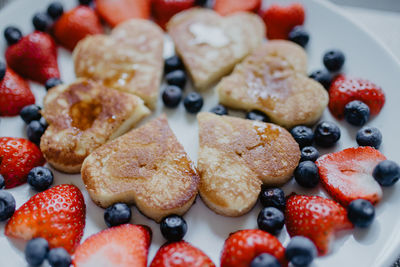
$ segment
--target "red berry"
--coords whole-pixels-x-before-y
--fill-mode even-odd
[[[152,3],[152,11],[156,22],[164,29],[166,29],[166,25],[170,18],[176,14],[186,9],[188,9],[195,6],[195,0],[153,0]]]
[[[244,11],[251,12],[257,12],[261,5],[262,0],[245,0],[247,1],[239,0],[215,0],[214,7],[213,7],[215,11],[219,13],[221,15],[228,15],[237,12]]]

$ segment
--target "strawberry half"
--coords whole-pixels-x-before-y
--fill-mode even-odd
[[[166,25],[172,16],[173,16],[177,13],[195,6],[195,0],[153,0],[152,3],[152,10],[155,20],[164,30],[166,29]]]
[[[333,240],[335,231],[352,228],[353,226],[347,218],[347,211],[338,203],[332,200],[317,196],[292,195],[287,200],[285,215],[285,221],[287,230],[290,236],[296,236],[298,235],[307,237],[312,240],[318,249],[319,255],[323,255],[328,252],[330,244]]]
[[[365,147],[349,148],[339,152],[327,154],[319,158],[316,162],[318,168],[321,181],[324,187],[333,198],[344,206],[348,206],[351,201],[361,198],[369,201],[373,204],[376,204],[382,198],[382,190],[380,186],[372,176],[373,170],[378,163],[386,159],[386,157],[377,150],[369,146]]]
[[[38,237],[42,237],[48,241],[51,248],[62,247],[72,254],[82,237],[85,224],[85,202],[82,194],[76,186],[64,184],[53,187],[33,196],[15,212],[8,222],[5,228],[5,234],[10,237],[20,238],[26,240]]]
[[[51,36],[42,32],[36,31],[25,36],[15,44],[8,47],[6,51],[5,56],[8,66],[25,78],[44,84],[50,78],[59,78],[60,75],[57,63],[57,52],[55,43],[51,37]]]
[[[363,102],[369,106],[371,115],[378,115],[385,103],[385,95],[383,91],[380,87],[373,83],[365,79],[349,78],[343,75],[339,75],[333,82],[330,87],[329,92],[329,104],[328,106],[330,111],[336,118],[341,119],[344,117],[344,109],[346,104],[354,100],[358,100]]]
[[[0,82],[0,116],[13,116],[18,115],[20,111],[24,106],[36,103],[35,102],[35,98],[30,89],[29,85],[23,78],[18,75],[13,71],[7,67],[4,78]]]
[[[221,267],[248,267],[253,259],[261,253],[268,253],[276,257],[282,266],[288,266],[284,256],[285,250],[279,240],[274,236],[268,233],[258,229],[252,229],[250,230],[244,230],[238,231],[230,235],[228,239],[226,240],[222,251],[221,260]]]
[[[204,252],[188,243],[184,241],[180,241],[164,245],[158,251],[149,267],[184,267],[188,266],[195,267],[215,267],[215,264],[211,260]]]
[[[228,15],[237,12],[245,11],[246,12],[257,12],[261,5],[261,0],[245,0],[247,1],[239,0],[215,0],[214,6],[214,10],[220,14],[221,15]]]
[[[73,257],[73,266],[77,267],[84,266],[96,266],[141,267],[146,267],[148,251],[151,241],[151,234],[147,227],[139,225],[125,224],[104,230],[91,236],[78,246]]]
[[[27,181],[27,176],[31,169],[35,167],[44,165],[45,161],[43,155],[38,147],[33,143],[28,140],[22,138],[6,137],[0,137],[0,174],[4,177],[5,181],[5,188],[12,188],[22,184]]]

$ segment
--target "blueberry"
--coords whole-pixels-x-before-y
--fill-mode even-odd
[[[266,253],[262,253],[257,256],[251,261],[250,267],[281,267],[281,265],[277,259],[277,258],[270,254]]]
[[[206,6],[208,1],[209,0],[195,0],[195,5],[198,6]]]
[[[35,120],[39,120],[42,117],[40,112],[41,108],[38,106],[34,104],[30,105],[28,105],[22,108],[19,114],[23,121],[27,124]]]
[[[278,234],[282,229],[284,225],[284,217],[283,212],[278,209],[274,207],[264,207],[260,212],[257,218],[257,220],[258,228],[262,230],[270,233],[274,235]]]
[[[370,110],[368,106],[364,103],[360,101],[356,100],[355,100],[346,104],[344,112],[344,116],[347,122],[355,126],[362,126],[368,121],[370,114]]]
[[[25,248],[25,258],[27,262],[30,266],[37,266],[41,265],[46,258],[47,255],[49,251],[49,245],[45,238],[35,238],[30,240],[27,244]]]
[[[6,72],[6,64],[2,61],[0,61],[0,82],[2,81],[5,76]]]
[[[175,86],[167,86],[162,94],[162,99],[165,106],[171,108],[177,107],[180,102],[182,98],[182,91],[179,87]]]
[[[214,113],[218,115],[228,115],[228,111],[226,107],[220,104],[217,105],[210,110],[210,112]]]
[[[261,190],[259,198],[261,203],[263,207],[274,207],[280,210],[284,210],[286,206],[286,202],[285,195],[283,190],[279,188],[267,188],[263,186]]]
[[[0,190],[3,189],[4,189],[5,185],[5,181],[4,177],[0,174]]]
[[[60,17],[63,13],[64,11],[62,3],[55,1],[50,4],[47,9],[47,13],[52,19],[56,19]]]
[[[201,95],[195,92],[191,92],[185,97],[184,102],[184,106],[189,113],[196,113],[200,111],[203,105],[203,99]]]
[[[92,0],[78,0],[80,5],[87,5],[87,6],[91,4],[92,2]]]
[[[307,160],[307,161],[300,162],[300,163],[295,170],[294,175],[296,182],[300,185],[304,187],[311,188],[316,187],[319,181],[319,174],[317,165],[312,161]]]
[[[306,146],[301,149],[301,157],[300,161],[310,161],[314,162],[318,159],[319,155],[319,153],[317,149],[315,147],[311,146]]]
[[[9,46],[10,45],[17,43],[22,37],[22,34],[20,30],[16,27],[12,26],[8,26],[4,31],[4,36]]]
[[[311,146],[313,142],[314,138],[314,134],[311,128],[310,128],[306,126],[295,126],[290,132],[293,137],[299,145],[300,147],[301,148],[307,146]]]
[[[43,117],[41,119],[40,117],[39,123],[45,128],[43,129],[47,129],[48,125],[48,124],[45,118]]]
[[[69,267],[71,264],[71,257],[65,249],[61,247],[57,248],[55,248],[50,250],[47,256],[47,258],[48,262],[51,267]]]
[[[51,22],[51,20],[47,13],[43,12],[39,12],[35,14],[32,20],[33,25],[35,29],[39,31],[43,31],[43,32],[48,30],[50,26]]]
[[[326,52],[323,57],[323,62],[325,66],[328,70],[333,72],[338,71],[343,67],[345,60],[345,55],[339,50],[334,49]]]
[[[337,125],[332,122],[325,121],[318,124],[314,132],[314,136],[316,144],[322,147],[331,147],[336,144],[336,142],[340,139],[341,135],[340,129]]]
[[[347,209],[347,215],[349,220],[357,227],[364,228],[370,226],[375,216],[375,211],[374,207],[369,201],[362,199],[357,199],[350,202],[350,203]]]
[[[42,124],[38,121],[35,120],[30,122],[27,127],[27,135],[29,140],[34,143],[38,145],[40,144],[40,141],[41,137],[45,131],[45,129]]]
[[[325,89],[329,90],[330,87],[332,82],[332,76],[328,71],[324,70],[316,70],[309,75],[309,77],[315,80],[321,84]]]
[[[382,135],[378,128],[369,126],[365,126],[358,131],[356,136],[356,140],[359,146],[369,146],[373,147],[377,150],[379,148],[382,142]]]
[[[170,215],[166,217],[161,221],[160,228],[161,232],[165,239],[172,242],[180,241],[183,238],[187,231],[187,224],[186,222],[181,216],[177,215]]]
[[[50,78],[46,81],[45,86],[46,90],[48,90],[54,87],[63,83],[59,78],[53,77],[54,78]]]
[[[131,210],[129,206],[127,204],[123,203],[115,203],[107,208],[104,214],[104,218],[105,222],[108,227],[118,226],[119,225],[128,223],[131,219]]]
[[[184,71],[180,70],[175,70],[168,73],[165,78],[167,83],[170,85],[174,85],[182,89],[183,90],[185,86],[187,79],[186,74]]]
[[[296,267],[304,267],[309,265],[317,255],[317,250],[313,242],[309,239],[305,237],[301,236],[295,236],[290,239],[288,246],[286,247],[285,254],[286,259]]]
[[[166,59],[164,65],[164,72],[167,74],[175,70],[183,70],[184,68],[183,62],[182,62],[178,56],[173,56]]]
[[[307,31],[301,26],[295,26],[290,32],[288,36],[288,39],[293,42],[296,43],[301,46],[304,47],[308,44],[310,37]]]
[[[15,210],[15,205],[16,205],[14,197],[8,192],[4,190],[0,190],[0,221],[4,221],[11,217],[13,214]]]
[[[400,176],[400,168],[398,164],[390,160],[385,160],[381,162],[374,168],[373,172],[373,176],[378,183],[383,186],[391,186],[393,185],[399,180]]]
[[[28,173],[28,177],[27,179],[28,183],[34,190],[39,191],[43,191],[49,188],[53,182],[54,177],[53,174],[50,169],[49,169],[45,167],[39,166],[34,168]]]
[[[253,110],[247,113],[246,114],[246,119],[252,120],[265,122],[269,122],[270,120],[268,116],[262,112],[257,110]]]

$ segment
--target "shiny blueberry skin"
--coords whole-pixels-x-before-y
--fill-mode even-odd
[[[17,43],[22,37],[22,34],[20,30],[16,27],[12,26],[8,26],[4,31],[4,36],[9,46],[10,45]]]
[[[41,137],[45,131],[45,129],[41,123],[39,121],[35,120],[30,122],[27,127],[27,135],[29,140],[34,143],[38,145],[40,144],[40,141]]]
[[[43,31],[43,32],[48,30],[50,26],[51,22],[51,18],[49,17],[47,13],[43,12],[39,12],[35,14],[32,20],[33,25],[35,29],[39,31]]]
[[[50,78],[46,81],[45,86],[46,90],[48,90],[54,87],[63,83],[59,78],[53,77],[54,78]]]
[[[48,125],[48,124],[45,118],[43,117],[41,119],[40,117],[39,123],[45,128],[43,129],[47,129]]]
[[[37,266],[41,265],[46,258],[49,251],[49,245],[45,238],[35,238],[30,240],[27,244],[25,248],[25,258],[27,262],[30,266]]]
[[[368,227],[372,223],[375,216],[375,211],[374,207],[369,201],[362,199],[358,199],[351,201],[347,209],[347,215],[349,220],[357,227],[364,228]]]
[[[178,56],[173,56],[166,59],[164,65],[164,70],[165,74],[167,74],[173,71],[178,70],[184,70],[184,66],[182,61],[181,60]]]
[[[206,6],[206,5],[208,1],[209,0],[195,0],[195,5],[200,6]]]
[[[166,240],[173,242],[180,241],[185,235],[187,231],[187,224],[186,222],[181,216],[177,215],[170,215],[162,219],[160,225],[160,229],[163,236]]]
[[[282,229],[284,225],[284,215],[282,211],[274,207],[264,207],[260,212],[257,218],[257,220],[258,228],[262,230],[270,233],[274,235],[278,234]]]
[[[5,181],[4,177],[0,174],[0,190],[3,189],[4,189],[5,185]]]
[[[165,77],[166,81],[169,85],[173,85],[178,87],[182,89],[183,90],[185,86],[187,79],[186,74],[184,71],[180,70],[176,70],[169,72]]]
[[[228,115],[228,111],[226,107],[220,104],[217,105],[210,110],[210,112],[214,113],[218,115]]]
[[[309,77],[320,83],[326,90],[329,90],[330,87],[332,82],[332,76],[328,71],[324,70],[316,70],[309,75]]]
[[[246,119],[252,120],[265,122],[269,122],[270,120],[268,116],[262,112],[257,110],[253,110],[247,113],[246,114]]]
[[[6,73],[6,64],[2,61],[0,61],[0,82],[2,81]]]
[[[192,113],[196,113],[200,111],[202,107],[204,102],[202,96],[199,94],[195,92],[190,92],[184,99],[184,106],[187,112]]]
[[[57,248],[55,248],[50,250],[47,256],[47,258],[48,262],[51,267],[70,267],[71,263],[71,257],[65,249],[61,247]]]
[[[344,112],[344,116],[346,121],[351,124],[355,126],[362,126],[369,120],[370,114],[370,110],[368,106],[364,103],[360,101],[356,100],[355,100],[346,104]]]
[[[261,253],[253,259],[250,265],[250,267],[281,267],[281,265],[277,259],[277,258],[272,255],[268,253]]]
[[[79,4],[84,5],[90,5],[92,2],[92,0],[79,0]]]
[[[369,146],[373,147],[377,150],[379,148],[382,142],[382,135],[378,128],[369,126],[365,126],[358,131],[356,136],[356,140],[359,146]]]
[[[115,203],[107,208],[104,214],[104,219],[107,226],[110,227],[117,226],[123,224],[129,223],[131,219],[131,211],[130,207],[126,204],[124,203]]]
[[[285,254],[286,259],[296,267],[305,267],[310,265],[313,260],[317,257],[317,250],[313,242],[309,239],[305,237],[301,236],[295,236],[290,239],[288,246],[286,247]]]
[[[0,190],[0,221],[4,221],[11,217],[14,213],[16,204],[15,201],[14,197],[8,192],[4,190]]]
[[[343,67],[345,60],[345,56],[342,51],[335,49],[334,49],[326,52],[323,57],[323,62],[325,66],[329,71],[334,72],[338,71]]]
[[[331,147],[335,145],[340,138],[341,136],[340,128],[335,124],[332,122],[325,121],[318,124],[314,132],[314,139],[317,145],[318,145],[322,147]]]
[[[299,164],[295,170],[294,175],[296,182],[300,185],[307,188],[311,188],[316,187],[319,181],[319,174],[317,165],[312,161],[304,161],[299,163]]]
[[[301,26],[295,26],[290,32],[288,36],[288,39],[293,42],[296,43],[301,46],[304,47],[308,44],[310,37],[308,32]]]
[[[292,128],[290,132],[293,137],[299,145],[300,147],[301,148],[307,146],[311,146],[314,140],[314,134],[311,128],[304,126],[299,125],[301,126],[296,126],[293,128]]]
[[[33,121],[38,120],[42,117],[40,112],[41,108],[38,106],[34,104],[30,105],[29,105],[22,108],[19,114],[23,121],[27,124],[28,124]]]
[[[162,99],[165,106],[170,108],[174,108],[178,106],[182,98],[182,91],[179,87],[175,86],[167,86],[162,94]]]
[[[378,183],[383,186],[391,186],[393,185],[399,180],[400,176],[400,168],[398,164],[390,160],[385,160],[381,162],[374,168],[373,172],[373,176]]]
[[[49,188],[53,182],[54,178],[53,174],[50,169],[49,169],[45,167],[39,166],[34,168],[28,173],[28,177],[27,179],[28,183],[34,190],[39,191],[43,191]]]
[[[52,19],[56,19],[60,17],[63,13],[64,11],[63,6],[60,2],[56,1],[50,4],[47,9],[47,13]]]
[[[306,146],[301,149],[301,157],[300,161],[310,161],[314,162],[318,159],[319,155],[319,152],[315,147],[311,146]]]
[[[263,207],[273,207],[283,211],[284,210],[286,206],[286,202],[285,195],[283,190],[279,188],[267,188],[263,186],[261,190],[259,198],[261,203]]]

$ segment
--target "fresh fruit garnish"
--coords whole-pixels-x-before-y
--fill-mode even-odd
[[[82,237],[85,224],[85,212],[86,208],[83,196],[79,189],[73,185],[64,184],[56,186],[37,194],[32,197],[16,211],[7,224],[5,228],[5,235],[9,237],[20,238],[25,240],[29,240],[36,237],[41,237],[47,240],[51,248],[62,247],[66,249],[71,254],[79,244]]]
[[[46,239],[42,238],[34,238],[27,242],[25,249],[25,258],[29,266],[39,266],[43,263],[47,256],[49,251],[49,245]]]
[[[300,147],[301,148],[307,146],[311,146],[314,140],[314,134],[311,128],[310,128],[306,126],[300,125],[293,128],[292,128],[290,132],[293,137],[299,145]]]
[[[301,149],[301,157],[300,162],[305,161],[310,161],[314,162],[318,159],[319,155],[319,151],[316,148],[312,146],[306,146]]]
[[[57,1],[50,3],[47,9],[47,14],[54,20],[58,19],[62,14],[63,14],[64,10],[62,3],[61,3]]]
[[[317,186],[319,182],[320,179],[317,165],[312,161],[306,160],[308,161],[303,161],[299,163],[299,164],[295,170],[294,175],[294,177],[297,183],[302,186],[308,188],[313,188]]]
[[[63,248],[62,247],[58,247],[50,250],[47,257],[48,262],[51,267],[70,267],[71,265],[71,257],[67,251]]]
[[[334,49],[326,52],[323,57],[323,62],[326,68],[330,71],[335,72],[340,70],[343,66],[345,62],[345,56],[343,52],[339,50],[335,49]]]
[[[286,259],[294,265],[292,266],[309,266],[313,260],[317,255],[317,250],[313,242],[308,238],[301,236],[295,236],[290,239],[289,243],[286,248],[285,253]]]
[[[292,195],[287,199],[285,214],[286,227],[290,236],[304,236],[312,240],[319,252],[319,255],[323,255],[328,252],[330,244],[334,237],[334,232],[339,230],[352,228],[352,225],[347,218],[347,211],[338,203],[332,200],[317,196]]]
[[[252,110],[248,112],[247,112],[245,116],[246,119],[265,122],[270,122],[270,118],[264,113],[260,111],[256,110]]]
[[[317,71],[313,71],[309,76],[311,78],[315,80],[321,84],[324,88],[328,90],[330,88],[332,81],[332,76],[328,71],[324,70],[315,70]]]
[[[41,108],[38,106],[34,104],[26,106],[23,108],[22,108],[19,114],[23,121],[27,124],[35,120],[40,120],[41,116],[42,117],[40,112]]]
[[[314,136],[315,142],[318,146],[325,147],[331,147],[335,145],[339,140],[341,136],[341,132],[340,129],[335,123],[327,121],[323,121],[317,125],[314,131]]]
[[[73,266],[77,267],[86,266],[97,266],[142,267],[146,267],[148,251],[151,241],[151,234],[148,228],[140,225],[126,224],[109,228],[91,236],[78,246],[73,256]]]
[[[309,33],[305,30],[303,26],[295,26],[290,32],[288,36],[288,39],[293,42],[294,42],[303,47],[306,47],[308,43],[310,38]]]
[[[34,25],[35,30],[44,32],[48,30],[52,22],[50,17],[49,17],[47,13],[43,12],[39,12],[35,14],[32,19],[33,27]]]
[[[118,226],[119,225],[128,223],[131,219],[131,210],[129,206],[127,204],[123,203],[116,203],[108,207],[104,213],[104,218],[105,222],[108,227]]]
[[[277,235],[282,229],[284,225],[284,215],[281,210],[278,209],[274,207],[264,207],[260,212],[257,218],[257,222],[258,228],[262,230],[270,233],[274,235]]]
[[[16,205],[14,197],[10,193],[5,190],[0,190],[0,221],[4,221],[11,217],[15,211],[15,209]]]
[[[353,100],[345,105],[344,116],[346,121],[352,125],[357,126],[363,126],[369,119],[370,115],[370,111],[368,106],[362,102],[358,100]]]
[[[215,267],[215,265],[207,255],[199,249],[184,241],[180,241],[178,242],[170,243],[163,246],[159,249],[152,262],[149,267],[184,267],[188,266],[195,267]]]
[[[96,0],[96,9],[99,15],[112,27],[114,27],[120,23],[130,19],[135,18],[147,19],[150,17],[151,5],[151,0]]]
[[[178,106],[181,101],[182,97],[182,91],[179,87],[169,85],[171,86],[166,86],[162,94],[162,99],[165,106],[169,108],[174,108]]]
[[[400,178],[400,166],[396,163],[390,160],[385,160],[381,162],[374,168],[373,172],[373,176],[378,183],[382,186],[391,186],[395,184]]]
[[[268,39],[288,39],[289,34],[295,26],[299,25],[303,25],[305,18],[305,10],[302,4],[298,3],[294,3],[287,6],[282,6],[277,4],[273,4],[265,10],[261,11],[261,16],[266,24],[267,30],[267,35]]]
[[[359,146],[369,146],[373,147],[377,150],[379,148],[382,142],[382,135],[378,128],[370,126],[365,126],[358,131],[356,135],[356,140]]]
[[[187,112],[194,114],[200,111],[204,103],[203,98],[200,94],[195,92],[190,92],[184,99],[184,106]]]
[[[387,158],[377,150],[371,147],[358,147],[356,148],[350,148],[334,153],[327,154],[321,157],[316,161],[323,186],[334,199],[343,205],[346,206],[352,201],[360,198],[368,200],[373,204],[376,204],[382,198],[382,190],[378,183],[374,179],[372,174],[375,167],[380,162]]]
[[[228,111],[226,107],[223,105],[219,104],[215,106],[211,109],[210,108],[210,112],[214,113],[218,115],[228,115]]]
[[[14,116],[18,114],[21,110],[24,107],[35,103],[35,98],[27,82],[12,70],[7,67],[4,78],[0,80],[0,116]]]
[[[174,242],[182,240],[185,235],[187,231],[187,224],[183,217],[182,217],[178,215],[170,215],[164,218],[163,218],[160,224],[160,230],[162,234],[165,239],[171,242]]]
[[[27,126],[26,130],[28,139],[35,144],[40,147],[40,142],[41,138],[45,131],[46,130],[44,126],[38,121],[31,121]]]
[[[166,25],[170,18],[176,14],[186,9],[188,9],[195,6],[195,1],[193,0],[153,0],[152,3],[152,11],[156,22],[164,29],[166,29]]]
[[[63,83],[59,78],[51,78],[46,81],[45,86],[46,90],[50,90],[50,89]]]
[[[16,43],[22,38],[22,34],[20,30],[17,28],[13,26],[8,26],[4,31],[4,36],[6,40],[8,45],[12,45]]]
[[[242,11],[247,12],[257,12],[259,9],[261,5],[262,0],[245,0],[247,1],[239,0],[215,0],[214,7],[213,7],[216,12],[223,16]]]
[[[255,257],[262,253],[268,253],[276,257],[283,267],[287,265],[284,254],[285,253],[285,249],[277,238],[270,234],[261,230],[255,229],[245,230],[238,231],[230,235],[224,244],[221,257],[221,267],[248,267]]]
[[[35,167],[44,165],[45,160],[39,148],[34,144],[28,140],[22,138],[6,137],[0,137],[0,174],[4,177],[5,181],[5,188],[12,188],[22,184],[27,181],[27,176],[31,169]]]
[[[260,202],[263,207],[274,207],[280,210],[284,210],[286,205],[286,201],[284,192],[282,189],[278,188],[267,188],[266,186],[262,186],[262,188],[259,197]]]
[[[373,205],[368,201],[363,199],[358,199],[351,201],[347,209],[348,215],[348,219],[357,227],[364,228],[368,227],[372,223],[375,216],[375,209]]]
[[[166,59],[165,58],[164,69],[164,73],[167,74],[173,71],[178,70],[184,70],[184,66],[183,63],[179,57],[175,55],[176,56],[172,56]]]
[[[168,85],[174,85],[178,87],[182,90],[184,90],[187,79],[186,74],[183,70],[174,70],[176,71],[172,71],[165,75],[165,79]]]
[[[5,52],[5,56],[8,66],[25,78],[44,84],[50,77],[60,77],[60,75],[57,63],[57,51],[55,43],[51,37],[51,36],[46,33],[36,31],[23,37],[17,42],[9,46]]]
[[[250,265],[250,267],[281,267],[281,265],[277,259],[272,255],[268,253],[262,253],[253,259]]]
[[[28,180],[27,178],[28,183],[34,190],[39,191],[43,191],[49,188],[53,182],[54,176],[51,170],[45,167],[39,166],[34,168],[28,173]]]
[[[344,113],[345,105],[353,100],[357,100],[361,101],[369,106],[371,115],[378,115],[384,105],[385,101],[385,95],[381,88],[375,84],[365,79],[349,78],[343,75],[339,75],[333,82],[329,90],[329,104],[328,106],[330,111],[336,118],[341,119],[344,117]]]

